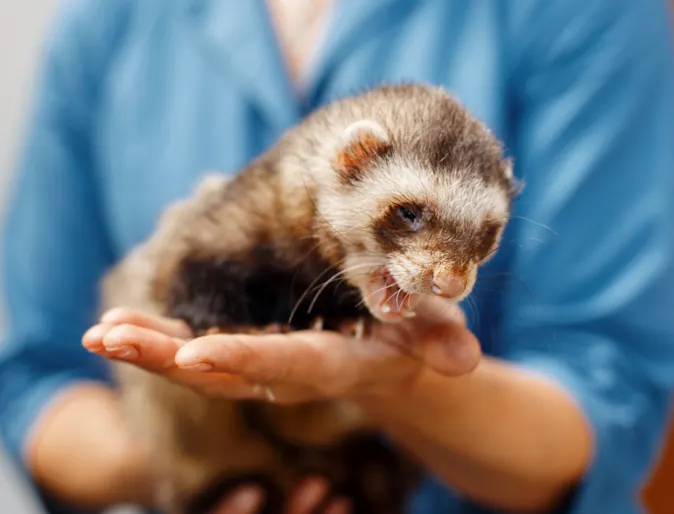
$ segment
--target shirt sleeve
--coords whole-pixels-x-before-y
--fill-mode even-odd
[[[673,269],[674,199],[674,83],[672,79],[672,48],[667,1],[654,0],[546,1],[517,3],[531,9],[518,11],[512,73],[515,171],[525,182],[505,243],[516,246],[511,263],[512,281],[504,296],[500,341],[503,357],[559,382],[583,410],[594,433],[595,451],[590,468],[563,511],[583,514],[635,512],[640,487],[655,459],[667,417],[670,389],[674,380],[674,273]]]
[[[0,432],[3,441],[18,468],[25,472],[24,450],[37,417],[67,386],[82,380],[104,381],[109,378],[102,360],[87,353],[81,346],[81,336],[96,318],[98,281],[102,271],[113,261],[97,188],[94,159],[96,102],[106,63],[119,35],[123,1],[73,0],[64,3],[48,36],[35,88],[35,96],[9,199],[2,242],[3,297],[7,314],[7,324],[0,347]]]

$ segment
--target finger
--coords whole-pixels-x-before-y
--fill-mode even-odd
[[[223,396],[234,399],[265,399],[264,390],[244,378],[223,373],[206,374],[188,370],[179,369],[175,364],[176,351],[184,344],[184,340],[171,337],[163,333],[132,325],[99,324],[91,328],[83,337],[83,346],[90,351],[106,358],[127,362],[153,373],[160,374],[172,381],[192,388],[208,396]]]
[[[317,378],[328,382],[342,366],[345,351],[348,345],[348,338],[332,332],[315,333],[306,331],[287,334],[254,336],[241,334],[204,336],[190,341],[178,351],[175,360],[179,367],[192,369],[196,366],[211,366],[212,371],[239,374],[254,382],[268,383],[277,381],[293,384],[314,384]]]
[[[253,486],[244,486],[224,500],[219,506],[212,510],[212,514],[257,514],[261,508],[264,498],[263,492],[259,487]]]
[[[119,307],[110,310],[103,314],[100,321],[105,324],[119,325],[124,324],[128,324],[135,325],[163,333],[169,336],[178,338],[187,339],[193,337],[192,332],[186,323],[181,320],[147,314],[134,309],[123,307]]]
[[[432,327],[424,335],[424,339],[421,348],[423,361],[440,373],[450,376],[458,376],[466,374],[474,370],[478,364],[481,357],[481,348],[478,340],[471,332],[459,325],[441,325]]]
[[[304,399],[308,397],[319,398],[340,397],[381,381],[396,381],[417,371],[419,367],[419,359],[404,354],[392,345],[377,339],[369,339],[367,343],[330,331],[300,331],[285,335],[250,336],[241,334],[205,336],[192,340],[179,350],[176,356],[176,364],[181,367],[209,364],[212,370],[238,375],[253,383],[272,384],[278,403],[290,403],[298,400],[293,394],[299,394]],[[276,384],[283,384],[283,390],[278,395]]]
[[[101,338],[104,356],[115,359],[130,361],[139,366],[153,372],[165,371],[175,366],[175,354],[184,341],[156,331],[134,325],[124,324],[111,326]]]
[[[416,318],[400,327],[394,327],[383,325],[378,326],[377,336],[383,340],[388,341],[417,358],[436,371],[447,376],[458,376],[471,372],[477,365],[481,357],[481,348],[479,342],[472,332],[463,326],[456,323],[435,320],[435,322]]]
[[[339,498],[330,502],[328,506],[325,511],[325,514],[349,514],[351,511],[351,504],[347,499],[343,498]]]
[[[454,323],[465,326],[466,322],[465,313],[457,303],[444,298],[425,295],[419,299],[418,305],[415,311],[419,321],[420,320],[437,323],[439,322]]]
[[[104,336],[115,326],[108,324],[100,323],[95,325],[85,332],[82,338],[82,344],[88,351],[96,353],[104,352],[103,340]]]
[[[321,504],[328,492],[329,486],[325,480],[318,478],[310,478],[305,481],[292,493],[285,511],[288,514],[313,514]]]

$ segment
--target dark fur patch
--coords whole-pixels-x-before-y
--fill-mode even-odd
[[[276,322],[285,324],[296,304],[318,274],[328,269],[327,264],[313,255],[300,267],[295,268],[284,265],[270,245],[257,248],[248,255],[237,260],[199,259],[186,259],[179,267],[168,298],[168,315],[184,320],[199,333],[212,327],[263,326]],[[239,411],[249,429],[256,431],[301,475],[320,474],[332,481],[336,493],[347,495],[352,501],[354,514],[395,514],[402,511],[405,499],[416,483],[411,471],[416,468],[392,448],[384,447],[376,435],[353,434],[341,444],[320,448],[307,448],[285,441],[275,433],[273,419],[267,419],[264,405],[250,402],[240,402]],[[324,316],[326,329],[337,329],[342,321],[371,316],[364,306],[357,306],[361,296],[350,286],[331,283],[318,297],[311,314],[306,313],[316,293],[308,294],[301,302],[290,326],[295,329],[306,329],[317,316]],[[251,482],[263,486],[269,497],[262,514],[280,514],[283,498],[279,488],[268,477],[251,475],[239,477],[223,477],[189,502],[188,514],[203,514],[235,486]],[[327,272],[321,281],[313,286],[315,292],[332,275]]]
[[[436,222],[435,218],[430,207],[415,201],[393,200],[386,208],[383,213],[372,221],[371,229],[377,241],[384,252],[400,251],[404,247],[406,240],[422,231],[426,232],[433,229]],[[419,229],[414,230],[411,225],[401,214],[400,208],[406,208],[419,219]]]
[[[502,145],[498,139],[488,132],[482,124],[467,111],[456,104],[452,99],[436,102],[435,108],[422,134],[407,134],[398,140],[400,151],[414,155],[419,162],[433,172],[442,174],[451,173],[478,173],[487,184],[500,186],[512,199],[515,193],[514,185],[507,176],[506,170],[511,165],[511,161],[505,157]]]
[[[430,251],[439,251],[445,254],[450,261],[463,270],[460,274],[465,274],[468,263],[482,261],[492,250],[498,236],[502,223],[495,220],[487,220],[477,230],[472,224],[455,221],[441,219],[428,207],[412,203],[408,204],[393,202],[386,209],[382,215],[374,219],[371,225],[371,229],[383,252],[403,251],[407,247],[417,238],[424,238],[426,248]],[[418,231],[411,230],[409,224],[400,216],[398,208],[407,205],[423,219],[421,227]]]
[[[262,327],[274,323],[287,324],[295,307],[299,303],[290,325],[292,329],[306,329],[317,316],[323,316],[327,322],[326,329],[338,329],[334,325],[342,321],[370,315],[365,306],[356,307],[361,297],[356,289],[340,281],[334,281],[316,298],[319,289],[337,270],[331,270],[326,262],[312,254],[297,268],[284,264],[271,245],[253,248],[249,255],[240,256],[236,259],[198,258],[188,258],[182,261],[172,283],[167,300],[167,315],[185,320],[198,333],[214,327],[226,329],[230,327]],[[322,272],[325,279],[313,282]],[[312,311],[307,312],[313,301]]]
[[[483,224],[479,232],[473,239],[472,252],[480,262],[488,256],[494,246],[498,237],[500,229],[502,228],[502,223],[494,220],[486,220]]]

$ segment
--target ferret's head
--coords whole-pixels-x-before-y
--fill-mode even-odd
[[[419,295],[433,293],[459,302],[470,293],[475,283],[478,269],[497,250],[502,232],[510,214],[510,204],[517,191],[510,160],[504,157],[500,143],[485,126],[472,117],[452,99],[442,98],[438,110],[410,118],[409,123],[364,118],[349,125],[343,133],[332,163],[336,178],[334,187],[320,199],[321,215],[343,247],[346,257],[341,266],[346,279],[361,290],[366,305],[377,318],[391,322],[412,314]]]

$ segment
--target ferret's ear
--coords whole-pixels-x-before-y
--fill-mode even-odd
[[[337,165],[341,181],[346,184],[352,183],[360,178],[368,167],[375,159],[387,157],[392,148],[388,132],[383,126],[372,120],[364,119],[353,123],[345,129],[338,152]]]

